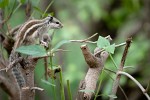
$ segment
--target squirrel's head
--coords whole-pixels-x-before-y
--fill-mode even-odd
[[[50,28],[54,29],[58,29],[63,27],[63,25],[59,20],[54,17],[50,15],[46,17],[47,21],[47,27]]]

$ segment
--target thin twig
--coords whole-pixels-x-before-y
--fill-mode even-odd
[[[42,19],[43,18],[45,14],[53,3],[55,1],[53,0],[49,3],[49,4],[46,9],[42,15]]]
[[[85,41],[89,40],[99,34],[97,33],[94,34],[86,39],[82,40]]]
[[[100,90],[103,79],[102,77],[103,71],[100,73],[99,77],[99,81],[100,80],[95,94],[94,100],[96,100],[96,99],[98,96],[98,94]],[[102,71],[103,69],[104,69],[103,67]]]
[[[126,46],[122,57],[120,66],[120,70],[124,70],[123,69],[125,62],[127,56],[128,50],[130,46],[132,38],[128,38],[128,40],[126,42]]]
[[[140,88],[143,93],[147,98],[149,100],[150,100],[150,99],[149,95],[144,91],[146,91],[140,83],[133,77],[129,74],[125,72],[119,71],[116,73],[119,75],[124,75],[128,77],[134,82],[135,82],[138,87]]]
[[[86,39],[82,40],[70,40],[70,42],[74,42],[85,43],[97,43],[92,41],[87,41],[89,40],[99,34],[97,33],[94,34]]]
[[[114,65],[117,70],[118,68],[118,67],[111,54],[109,52],[109,56]]]
[[[129,100],[125,92],[121,86],[119,85],[118,85],[124,96],[126,100]]]
[[[44,89],[37,87],[33,87],[29,88],[32,90],[36,90],[43,91]]]
[[[74,42],[85,43],[89,43],[96,44],[97,42],[98,41],[92,42],[94,41],[89,41],[77,40],[69,40],[70,42]]]
[[[123,53],[120,65],[118,71],[123,71],[123,69],[127,55],[129,47],[130,47],[131,41],[132,38],[128,38],[126,42],[126,46]],[[121,75],[117,75],[115,80],[113,84],[112,91],[112,95],[116,95],[117,90],[119,85],[119,80],[120,82]],[[114,98],[110,97],[110,100],[114,100]]]
[[[121,43],[117,45],[114,46],[116,47],[120,47],[126,45],[126,42],[122,43]]]
[[[6,23],[17,10],[22,4],[20,2],[19,4],[15,9],[16,1],[17,0],[15,0],[13,5],[11,13],[8,15],[6,19],[2,21],[2,23]]]
[[[126,45],[126,42],[116,45],[115,44],[115,48],[120,47]],[[106,50],[104,49],[100,49],[102,50],[98,52],[100,53],[104,51]]]
[[[52,53],[59,52],[70,52],[70,50],[58,49],[56,50]]]
[[[115,74],[116,74],[116,72],[110,69],[104,67],[104,70],[106,70]]]
[[[91,36],[86,39],[82,40],[69,40],[70,42],[74,42],[85,43],[89,43],[96,44],[98,42],[96,41],[89,41],[89,40],[99,34],[97,33],[95,33],[95,34]],[[105,38],[111,41],[112,40],[110,36],[110,35],[106,36]]]
[[[119,87],[124,96],[126,100],[129,100],[125,92],[119,84]],[[114,82],[114,80],[110,74],[105,70],[103,71],[106,73]],[[115,72],[115,74],[116,74],[116,73]]]
[[[52,52],[48,52],[47,55],[39,57],[33,57],[31,58],[36,60],[44,58],[54,56],[52,54],[56,52],[60,52],[58,51],[65,52],[71,52],[69,50],[57,49],[56,51]]]

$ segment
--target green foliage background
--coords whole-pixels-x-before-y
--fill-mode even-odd
[[[113,40],[112,42],[118,44],[125,41],[128,37],[133,36],[133,42],[130,49],[125,66],[133,66],[130,68],[126,69],[126,71],[135,77],[142,85],[146,87],[149,82],[149,78],[150,76],[149,71],[150,59],[149,55],[150,45],[149,47],[150,37],[148,27],[150,27],[150,21],[147,19],[148,13],[145,2],[148,0],[142,0],[144,1],[138,0],[52,0],[54,1],[48,0],[30,0],[32,7],[32,16],[35,18],[40,18],[42,15],[45,9],[49,3],[53,2],[52,5],[48,11],[48,13],[52,13],[64,24],[64,28],[59,30],[55,30],[55,35],[53,41],[53,47],[59,42],[63,40],[80,39],[84,39],[88,37],[97,32],[102,36],[112,35]],[[70,50],[70,52],[61,52],[56,54],[53,63],[57,65],[61,65],[63,69],[63,80],[66,89],[66,79],[70,80],[71,90],[74,98],[77,92],[78,85],[80,80],[84,78],[88,67],[84,60],[83,56],[80,49],[81,44],[77,43],[69,43],[62,46],[63,49]],[[45,92],[36,92],[36,100],[48,100],[47,98],[51,98],[50,100],[53,100],[53,95],[52,90],[50,85],[48,85],[41,81],[44,77],[44,65],[43,60],[40,60],[37,65],[35,71],[35,80],[36,78],[35,84],[40,87],[44,88]],[[13,28],[18,25],[23,23],[26,21],[25,12],[25,6],[28,0],[17,0],[15,7],[21,3],[21,6],[15,11],[10,19],[7,24]],[[143,98],[142,93],[137,88],[133,83],[133,82],[126,78],[127,77],[122,77],[121,81],[121,85],[126,93],[127,93],[129,98],[136,93],[138,98],[134,100],[137,100]],[[113,74],[108,72],[108,73],[103,72],[103,81],[100,94],[106,94],[106,95],[110,94],[112,84],[112,80],[108,74],[113,76]],[[0,5],[3,10],[4,8],[5,19],[9,14],[13,7],[15,0],[0,0]],[[124,47],[120,47],[122,48],[117,48],[113,56],[116,63],[119,66],[123,51]],[[57,96],[57,100],[60,100],[59,79],[56,79],[55,83],[56,85]],[[109,58],[105,66],[110,69],[115,71],[116,69]],[[97,44],[89,44],[91,51],[93,51]],[[124,98],[121,93],[117,94],[119,100],[123,100]],[[99,38],[97,37],[92,40],[95,41]],[[108,99],[107,96],[104,96],[103,99]],[[138,94],[135,90],[139,91]],[[7,30],[5,25],[5,31]],[[51,79],[48,80],[51,82]],[[125,88],[129,88],[128,90]],[[66,97],[67,99],[67,92]]]

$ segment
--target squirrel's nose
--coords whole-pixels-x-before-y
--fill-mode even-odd
[[[62,24],[61,23],[60,28],[63,28],[65,26]]]

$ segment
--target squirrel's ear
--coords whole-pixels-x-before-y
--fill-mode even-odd
[[[53,17],[49,15],[48,18],[49,16],[49,22],[52,22],[53,18]]]

